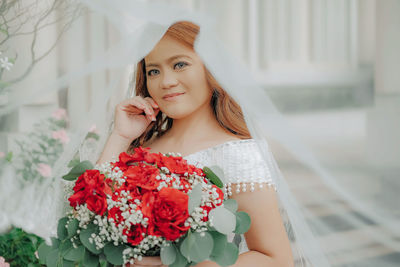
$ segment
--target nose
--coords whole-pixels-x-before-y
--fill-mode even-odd
[[[161,82],[161,88],[166,89],[168,89],[177,85],[178,84],[178,80],[176,76],[175,76],[173,72],[167,71],[163,74]]]

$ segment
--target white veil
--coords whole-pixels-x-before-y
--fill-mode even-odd
[[[1,149],[4,153],[1,162],[0,195],[0,230],[6,231],[13,225],[48,239],[55,234],[57,220],[63,212],[63,187],[68,186],[59,178],[68,171],[68,164],[74,157],[96,161],[108,136],[112,122],[114,106],[124,98],[132,96],[134,67],[155,45],[170,25],[178,21],[188,20],[200,25],[200,31],[194,47],[208,69],[222,86],[242,107],[247,125],[253,138],[259,141],[259,148],[275,180],[282,212],[295,256],[297,266],[397,266],[400,259],[398,196],[398,165],[376,168],[367,164],[361,165],[354,157],[364,158],[368,151],[354,153],[352,144],[341,138],[321,135],[318,144],[311,142],[316,137],[308,134],[303,127],[314,127],[317,134],[319,125],[302,123],[323,122],[328,125],[337,121],[329,121],[329,114],[323,114],[323,120],[313,120],[312,114],[307,121],[286,116],[279,112],[264,89],[260,86],[247,66],[228,51],[229,44],[220,41],[214,16],[196,11],[186,5],[180,6],[154,1],[118,0],[75,1],[62,1],[79,10],[79,14],[57,42],[55,33],[60,31],[60,23],[47,25],[42,35],[34,36],[44,48],[55,42],[55,47],[22,81],[6,84],[25,70],[29,57],[22,51],[8,72],[4,69],[0,77],[3,103],[0,107],[1,125]],[[0,50],[5,54],[12,51],[11,47],[31,50],[17,38],[7,47]],[[378,116],[375,120],[385,120],[385,112],[374,112],[376,102],[366,110],[366,116]],[[382,139],[377,145],[367,139],[360,150],[372,145],[390,146],[390,139]],[[393,106],[383,108],[399,110],[400,106],[398,100]],[[56,10],[52,16],[56,20],[63,10]],[[60,107],[67,110],[68,119],[62,111],[53,112]],[[371,126],[364,131],[378,131]],[[329,142],[333,143],[330,151],[326,149]],[[26,168],[31,157],[31,168]],[[341,159],[350,159],[347,165]],[[24,177],[24,171],[32,174]]]

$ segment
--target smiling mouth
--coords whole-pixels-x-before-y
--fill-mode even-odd
[[[167,95],[162,98],[165,100],[170,100],[174,99],[179,96],[185,94],[183,93],[175,93],[173,94]]]

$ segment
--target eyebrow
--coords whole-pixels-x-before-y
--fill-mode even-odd
[[[167,59],[166,62],[170,62],[178,58],[185,57],[191,59],[191,57],[184,55],[177,55],[173,56]],[[154,63],[150,63],[145,65],[146,68],[151,67],[158,67],[159,65]]]

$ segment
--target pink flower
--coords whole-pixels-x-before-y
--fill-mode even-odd
[[[70,140],[65,130],[61,129],[62,130],[54,131],[52,133],[52,138],[53,138],[60,141],[63,144],[67,144]]]
[[[95,124],[94,124],[90,127],[89,132],[93,133],[98,134],[98,132],[97,128]]]
[[[65,109],[60,108],[56,110],[52,113],[52,117],[58,120],[65,119],[67,119],[67,114]]]
[[[0,256],[0,267],[10,267],[10,264],[4,261],[6,260],[4,258]]]
[[[5,153],[1,151],[0,152],[0,158],[1,158],[5,157]]]
[[[44,177],[50,177],[52,172],[52,168],[48,164],[40,163],[38,166],[37,171]]]

